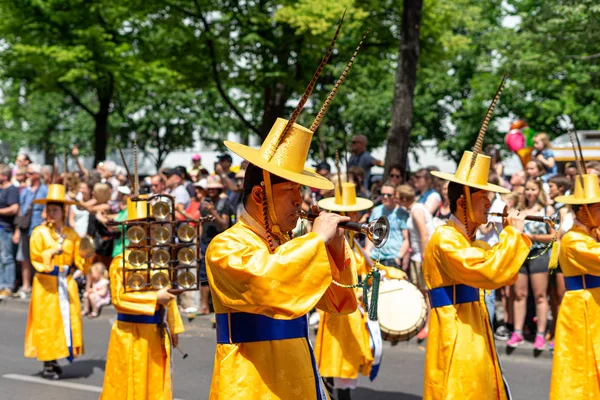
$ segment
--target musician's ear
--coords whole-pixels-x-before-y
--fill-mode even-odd
[[[257,185],[252,188],[251,196],[253,200],[256,204],[262,204],[263,199],[264,195],[264,191],[262,187]]]
[[[459,199],[457,201],[457,209],[459,208],[466,209],[467,205],[466,204],[466,199],[464,195],[461,195]]]

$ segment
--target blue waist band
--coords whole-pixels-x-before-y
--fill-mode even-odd
[[[600,276],[592,275],[585,274],[585,275],[572,276],[564,278],[565,282],[566,290],[569,291],[576,290],[591,289],[595,288],[600,287]]]
[[[260,314],[240,313],[231,313],[229,314],[216,314],[217,343],[222,344],[253,342],[290,339],[307,337],[308,331],[307,318],[304,316],[291,320],[286,320],[274,319]]]
[[[54,266],[54,269],[50,272],[37,272],[35,273],[45,274],[43,275],[58,276],[59,274],[59,270],[61,269],[57,266]]]
[[[148,315],[137,315],[121,313],[118,313],[117,320],[123,322],[135,323],[146,324],[157,324],[161,323],[161,319],[160,312],[157,310],[152,316]]]
[[[435,288],[429,290],[429,294],[432,308],[442,307],[454,304],[459,304],[479,301],[479,290],[480,289],[461,284]]]

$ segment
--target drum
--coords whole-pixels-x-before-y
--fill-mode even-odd
[[[427,310],[425,299],[421,291],[414,285],[406,280],[385,280],[380,283],[378,306],[378,315],[383,339],[391,342],[406,341],[410,339],[414,336],[425,326]]]

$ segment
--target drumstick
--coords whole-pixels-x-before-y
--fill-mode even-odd
[[[188,354],[183,352],[180,348],[179,346],[175,347],[175,349],[177,349],[181,354],[183,359],[186,359],[188,356]]]

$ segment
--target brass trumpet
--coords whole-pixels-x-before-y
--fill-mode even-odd
[[[373,243],[376,248],[381,248],[386,242],[388,238],[390,230],[389,221],[385,216],[382,216],[377,219],[369,223],[360,223],[349,221],[340,223],[338,226],[351,231],[365,234],[369,240]],[[298,212],[299,217],[313,222],[318,216],[318,215],[302,211]]]
[[[540,216],[530,215],[525,217],[524,219],[530,221],[545,223],[551,226],[555,230],[557,230],[560,224],[560,212],[556,212],[549,216]],[[500,213],[489,213],[488,216],[491,217],[495,217],[506,218],[508,214]]]

